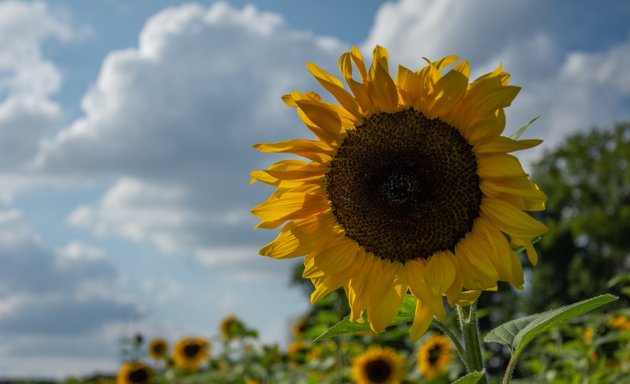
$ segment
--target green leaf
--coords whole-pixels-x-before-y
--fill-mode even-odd
[[[510,321],[501,325],[489,332],[484,339],[485,342],[495,342],[509,346],[513,354],[519,355],[526,345],[537,336],[556,326],[577,316],[591,311],[601,306],[611,302],[617,300],[617,296],[606,294],[553,310]]]
[[[510,136],[511,139],[516,140],[523,134],[530,125],[540,118],[540,114],[532,119],[527,123],[518,129],[514,134]]]
[[[630,283],[630,274],[621,274],[615,276],[607,282],[607,286],[610,288],[620,283]]]
[[[336,324],[329,328],[316,338],[313,341],[318,341],[344,334],[352,334],[370,329],[370,324],[365,313],[363,319],[363,323],[354,322],[350,322],[349,317],[347,316]],[[391,324],[394,325],[409,322],[413,320],[415,314],[415,310],[417,299],[413,296],[409,294],[405,296],[401,310],[396,316]]]
[[[476,383],[483,377],[485,370],[481,370],[483,371],[474,371],[458,379],[451,384],[474,384]]]

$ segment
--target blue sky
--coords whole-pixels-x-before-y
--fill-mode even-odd
[[[117,368],[117,338],[136,331],[173,340],[187,334],[214,335],[220,319],[232,312],[260,330],[263,340],[285,343],[289,321],[308,307],[299,290],[288,288],[291,261],[276,261],[257,256],[257,249],[275,236],[272,231],[252,230],[255,221],[248,211],[271,191],[263,186],[248,186],[248,172],[273,161],[252,151],[251,143],[287,139],[307,135],[293,112],[280,101],[280,96],[294,89],[321,91],[304,68],[309,60],[336,74],[337,57],[354,43],[368,56],[376,43],[389,48],[391,61],[416,69],[424,56],[434,59],[451,53],[469,59],[475,76],[493,69],[500,62],[523,90],[508,112],[508,133],[538,114],[542,116],[526,135],[546,139],[542,149],[521,156],[530,163],[562,141],[566,135],[630,118],[630,4],[625,1],[499,1],[418,0],[343,2],[273,1],[196,2],[146,0],[60,1],[52,2],[0,1],[0,281],[0,376],[63,376]]]

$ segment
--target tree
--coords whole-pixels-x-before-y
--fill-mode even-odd
[[[562,145],[550,152],[546,152],[541,160],[535,164],[532,177],[547,194],[549,198],[547,210],[543,214],[543,219],[550,228],[550,232],[544,236],[539,245],[541,260],[538,266],[532,270],[531,290],[523,302],[525,312],[540,311],[559,304],[577,301],[610,290],[606,283],[616,275],[630,272],[630,122],[616,125],[612,130],[594,129],[587,133],[578,133],[568,138]]]

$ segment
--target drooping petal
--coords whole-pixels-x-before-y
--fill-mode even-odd
[[[438,252],[430,257],[426,265],[424,272],[425,280],[431,292],[435,295],[442,295],[452,284],[456,274],[455,266],[452,259],[454,257],[450,251],[445,251],[443,252]]]
[[[405,263],[405,269],[407,273],[407,281],[413,295],[425,302],[430,307],[432,312],[440,319],[445,319],[445,312],[443,302],[441,295],[436,295],[431,292],[424,279],[424,270],[425,268],[422,262],[418,260],[413,260]]]
[[[413,323],[411,327],[410,336],[412,340],[416,340],[425,334],[431,323],[433,318],[433,313],[428,306],[428,305],[421,300],[417,300]]]

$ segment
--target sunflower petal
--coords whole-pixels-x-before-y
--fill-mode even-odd
[[[387,326],[391,323],[398,312],[400,311],[407,288],[407,286],[401,283],[400,279],[397,275],[398,273],[394,267],[393,275],[389,282],[384,282],[385,288],[382,297],[378,300],[374,301],[372,306],[368,306],[368,315],[372,329],[376,332],[383,332]]]
[[[549,230],[545,225],[538,221],[528,214],[508,203],[500,199],[484,198],[481,204],[481,212],[489,217],[493,224],[501,231],[514,237],[523,238],[533,238],[545,233]]]
[[[313,63],[307,63],[307,68],[310,72],[325,89],[329,91],[342,106],[349,112],[356,116],[360,116],[359,106],[354,98],[344,87],[342,83],[336,78]]]
[[[413,323],[411,327],[410,336],[412,340],[416,340],[426,333],[432,321],[433,317],[433,313],[428,306],[428,305],[421,300],[417,300]]]
[[[384,48],[377,46],[374,51],[374,56],[372,65],[370,69],[370,76],[371,80],[368,84],[368,91],[377,105],[385,112],[391,113],[395,112],[398,104],[398,92],[396,86],[389,73],[387,52]]]
[[[455,266],[452,260],[452,254],[449,250],[444,252],[439,252],[431,256],[428,261],[424,273],[425,280],[431,292],[435,295],[442,295],[452,284],[456,274]]]
[[[333,225],[334,221],[330,212],[322,215],[299,221],[292,221],[286,224],[275,239],[260,250],[261,255],[279,259],[289,258],[301,256],[329,241],[335,233]]]
[[[429,117],[433,118],[443,116],[453,109],[453,106],[460,101],[466,92],[468,84],[468,78],[470,71],[469,65],[467,61],[463,61],[441,78],[437,82],[435,88],[436,96],[436,101],[429,111]]]
[[[425,302],[430,307],[432,312],[435,313],[438,318],[443,319],[446,317],[442,297],[439,295],[434,295],[427,285],[424,279],[424,266],[419,260],[413,260],[405,263],[405,270],[407,273],[407,281],[413,295]]]

